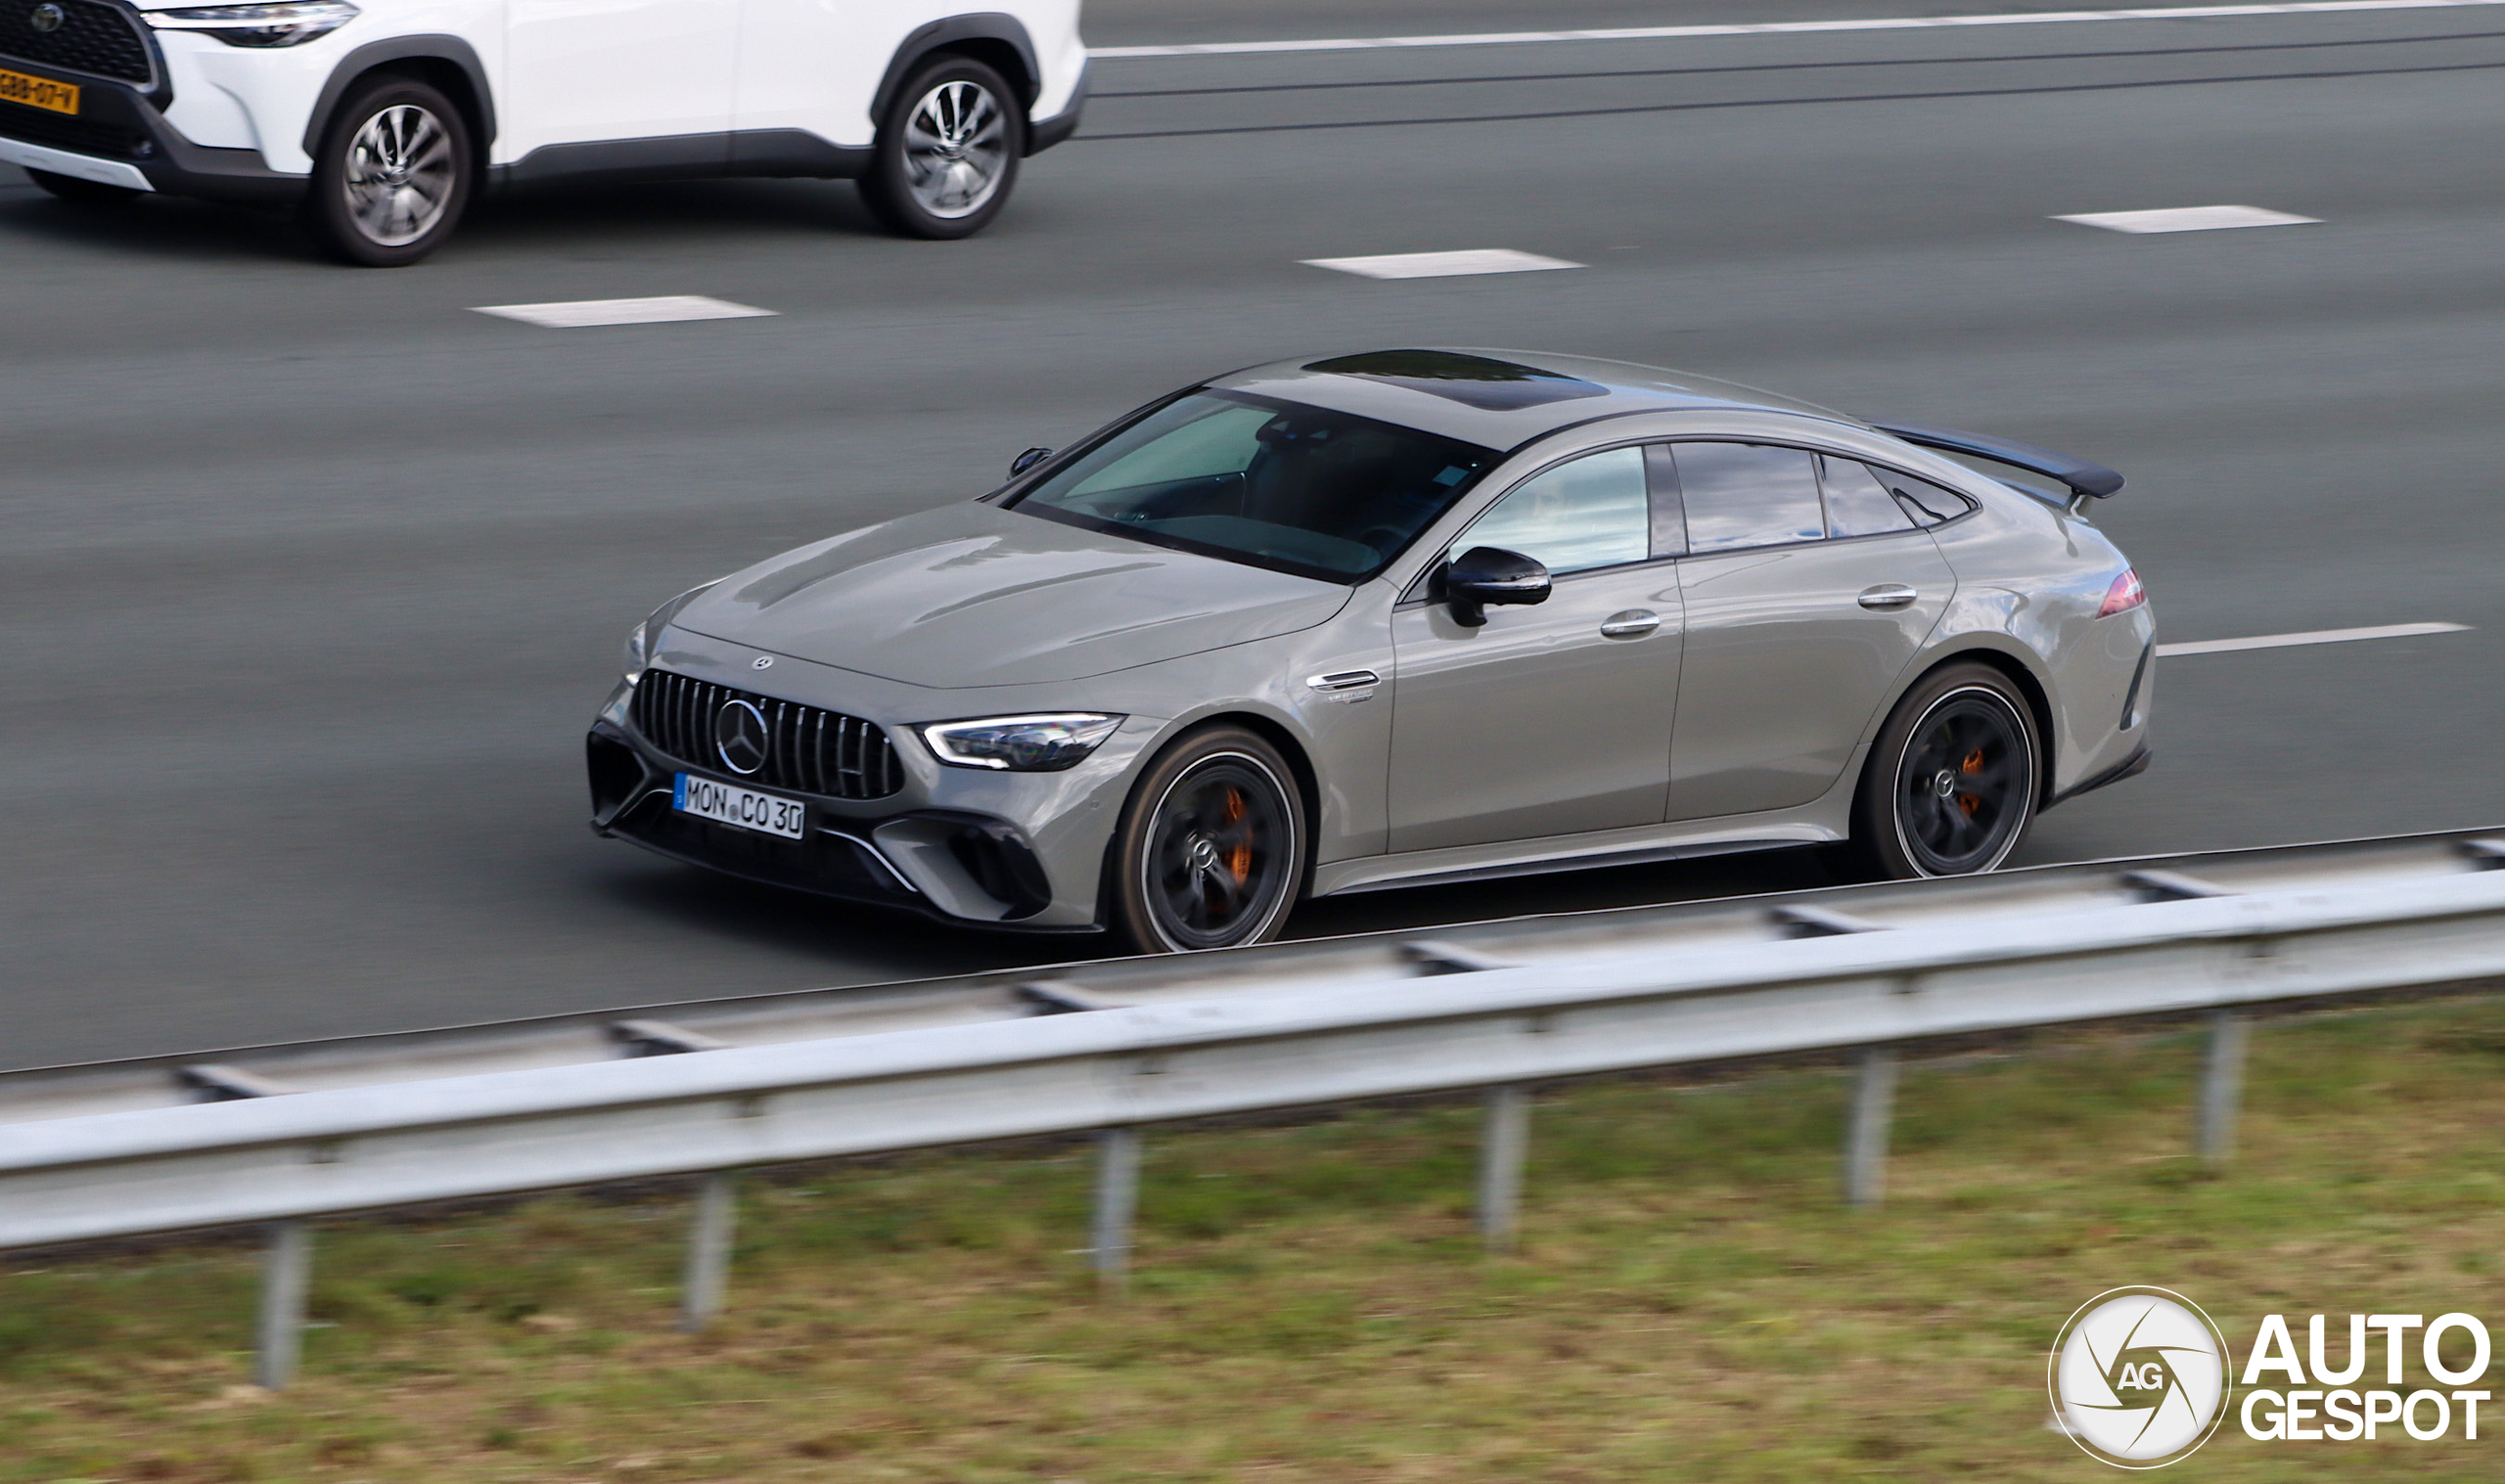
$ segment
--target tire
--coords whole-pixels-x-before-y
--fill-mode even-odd
[[[1981,874],[1998,868],[2024,839],[2040,794],[2043,749],[2031,706],[2011,681],[1996,668],[1973,662],[1951,664],[1927,676],[1898,701],[1873,745],[1855,805],[1854,843],[1865,867],[1886,879]]]
[[[478,166],[469,125],[461,111],[435,88],[410,78],[384,75],[352,90],[331,119],[316,157],[305,209],[306,221],[324,247],[347,263],[393,268],[415,263],[433,252],[455,229],[471,198]]]
[[[137,189],[92,181],[42,170],[27,169],[25,173],[38,188],[63,201],[82,205],[120,205],[146,194]]]
[[[1307,827],[1294,773],[1278,749],[1253,732],[1220,725],[1189,735],[1158,757],[1145,771],[1124,807],[1109,855],[1109,923],[1143,953],[1187,952],[1263,942],[1277,936],[1302,893],[1307,870]]]
[[[938,240],[961,239],[979,231],[998,215],[1011,194],[1025,148],[1026,121],[1023,105],[997,70],[970,58],[948,54],[917,69],[896,94],[876,134],[873,163],[858,185],[867,205],[884,226],[900,236]]]

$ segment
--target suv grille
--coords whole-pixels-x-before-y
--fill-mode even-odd
[[[37,6],[18,0],[0,0],[0,54],[37,64],[146,85],[154,79],[151,50],[133,14],[102,0],[51,0],[65,15],[61,25],[50,31],[37,31],[31,21]]]
[[[765,762],[750,779],[758,785],[845,799],[873,799],[895,793],[904,786],[904,769],[883,728],[862,719],[712,684],[664,670],[650,669],[638,685],[632,707],[637,727],[654,745],[673,758],[711,770],[721,766],[712,739],[716,716],[728,701],[746,701],[763,713],[770,736]]]

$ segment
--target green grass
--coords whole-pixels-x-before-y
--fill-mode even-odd
[[[2085,1479],[2108,1475],[2045,1426],[2044,1352],[2070,1310],[2106,1286],[2162,1283],[2201,1301],[2242,1350],[2262,1313],[2467,1312],[2505,1322],[2495,1255],[2505,1232],[2505,1010],[2486,1000],[2382,1009],[2257,1030],[2237,1165],[2215,1177],[2185,1153],[2200,1037],[2066,1037],[2018,1056],[1906,1069],[1885,1211],[1847,1212],[1834,1197],[1846,1077],[1820,1070],[1705,1088],[1637,1080],[1562,1089],[1538,1102],[1521,1254],[1484,1258],[1469,1227],[1478,1116],[1466,1105],[1370,1109],[1301,1126],[1151,1131],[1132,1296],[1100,1301],[1084,1267],[1092,1162],[1081,1147],[932,1155],[747,1183],[729,1314],[705,1336],[671,1332],[684,1202],[549,1199],[488,1215],[323,1228],[303,1380],[275,1400],[246,1388],[256,1256],[222,1245],[0,1270],[0,1484],[46,1480],[1536,1480]],[[2229,1423],[2183,1478],[2496,1477],[2495,1442],[2255,1444]]]

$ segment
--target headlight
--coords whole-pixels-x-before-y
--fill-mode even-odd
[[[313,40],[342,26],[359,14],[358,7],[343,0],[289,0],[285,3],[229,5],[141,12],[148,23],[157,29],[205,31],[227,44],[241,47],[263,48],[289,47]]]
[[[953,766],[1018,771],[1056,771],[1070,768],[1085,758],[1118,728],[1126,717],[1115,714],[1070,712],[1028,715],[931,724],[918,729],[939,761]]]
[[[716,579],[693,588],[666,602],[631,630],[626,639],[623,659],[623,676],[629,683],[638,680],[650,661],[652,648],[663,628],[687,606],[721,580]]]

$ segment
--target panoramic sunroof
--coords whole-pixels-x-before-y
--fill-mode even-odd
[[[1608,388],[1586,381],[1496,359],[1445,351],[1401,349],[1371,352],[1309,363],[1304,370],[1362,378],[1435,395],[1482,410],[1517,410],[1575,399],[1608,395]]]

